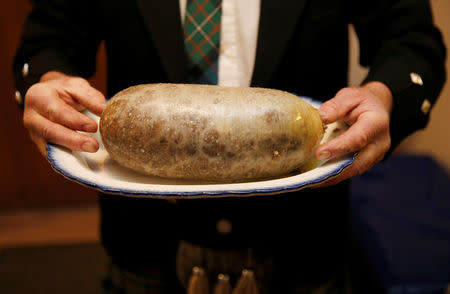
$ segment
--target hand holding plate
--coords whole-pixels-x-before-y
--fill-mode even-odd
[[[95,152],[99,146],[97,141],[90,136],[83,134],[77,131],[90,132],[96,132],[97,128],[96,122],[79,111],[85,108],[98,115],[100,115],[105,105],[105,99],[102,93],[98,91],[89,85],[88,81],[82,78],[69,76],[58,72],[50,72],[43,75],[40,81],[31,87],[27,92],[25,100],[25,106],[23,120],[32,140],[37,146],[40,152],[45,156],[46,152],[46,143],[49,142],[57,144],[73,150]]]
[[[353,164],[338,176],[327,181],[319,186],[334,185],[341,181],[357,175],[361,174],[369,169],[376,163],[383,159],[391,144],[389,129],[390,115],[392,108],[392,95],[388,87],[379,82],[371,82],[361,87],[345,88],[338,92],[335,97],[324,103],[319,109],[319,113],[323,122],[327,124],[340,120],[350,125],[349,129],[341,135],[334,139],[318,147],[315,154],[316,158],[320,160],[338,158],[346,154],[354,152],[359,152]]]

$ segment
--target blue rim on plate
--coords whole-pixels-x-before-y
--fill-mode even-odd
[[[86,156],[96,156],[88,153],[72,151],[51,143],[47,143],[47,159],[54,170],[70,180],[105,193],[133,197],[160,198],[183,198],[238,197],[261,195],[271,195],[300,190],[304,188],[314,186],[340,174],[345,169],[353,163],[355,154],[330,163],[323,163],[318,167],[312,170],[298,175],[290,176],[284,178],[253,182],[224,184],[218,183],[184,183],[171,184],[155,182],[134,182],[127,179],[122,181],[118,176],[113,178],[108,175],[99,174],[92,170],[84,161]],[[315,107],[320,107],[321,103],[308,97],[300,97]],[[109,168],[101,161],[99,170]],[[103,148],[103,158],[110,157]],[[87,113],[94,118],[99,119],[92,114]],[[108,164],[115,164],[111,159]],[[97,130],[96,138],[100,140]],[[100,143],[100,150],[104,147]]]

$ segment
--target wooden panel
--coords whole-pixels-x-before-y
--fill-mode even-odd
[[[4,1],[0,14],[0,57],[0,91],[2,115],[0,117],[0,136],[2,140],[0,146],[1,161],[0,178],[0,183],[2,191],[0,195],[0,210],[16,208],[47,207],[78,204],[96,201],[97,195],[95,191],[74,183],[55,173],[51,168],[46,159],[42,157],[29,138],[27,132],[22,124],[22,112],[17,106],[13,97],[15,91],[12,74],[12,61],[18,44],[23,23],[27,14],[31,8],[30,2],[25,0],[17,0],[15,1]],[[92,84],[99,88],[104,94],[106,81],[105,74],[105,54],[102,46],[99,55],[99,65],[101,69],[92,80]]]
[[[0,213],[0,251],[5,248],[54,244],[94,243],[100,241],[99,227],[100,217],[99,210],[97,205],[82,205],[84,206],[57,208],[34,209]]]

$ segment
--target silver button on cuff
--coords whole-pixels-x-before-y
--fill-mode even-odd
[[[410,74],[410,78],[412,82],[413,83],[417,85],[423,86],[421,85],[423,85],[423,81],[420,75],[416,73],[412,72]]]
[[[421,110],[424,115],[428,114],[431,108],[431,104],[429,100],[427,99],[425,99],[422,104],[421,106]]]
[[[23,66],[22,70],[22,74],[23,78],[26,78],[28,76],[29,72],[29,64],[27,63],[26,62]]]
[[[232,230],[232,225],[230,221],[226,219],[222,219],[218,221],[216,225],[216,228],[219,233],[225,235],[230,234]]]
[[[15,99],[18,104],[21,105],[23,104],[23,99],[21,94],[17,89],[15,92]]]

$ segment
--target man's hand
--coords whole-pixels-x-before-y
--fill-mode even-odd
[[[389,129],[390,117],[393,101],[392,94],[387,86],[379,82],[371,82],[361,87],[349,88],[345,88],[338,92],[335,97],[322,104],[319,110],[320,117],[325,124],[329,124],[338,120],[342,120],[350,126],[348,130],[336,138],[318,147],[315,154],[316,158],[320,160],[336,158],[349,153],[358,151],[358,154],[352,164],[338,176],[327,181],[323,184],[318,186],[327,186],[336,184],[341,181],[357,175],[361,174],[369,169],[376,163],[383,159],[391,144]]]
[[[51,142],[68,148],[72,150],[91,152],[97,151],[99,147],[98,143],[94,138],[76,131],[91,132],[96,132],[97,128],[97,123],[92,119],[80,112],[80,110],[87,109],[97,115],[101,115],[105,105],[105,99],[102,93],[90,86],[89,82],[83,78],[70,76],[57,72],[49,72],[42,76],[40,82],[35,84],[27,91],[25,99],[25,106],[23,118],[24,126],[27,128],[31,138],[43,155],[46,156],[46,143]]]

